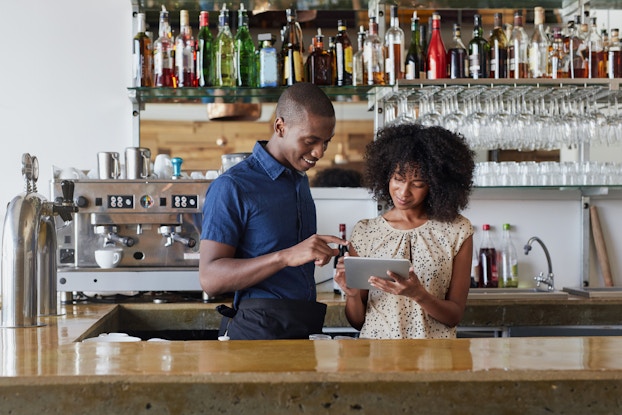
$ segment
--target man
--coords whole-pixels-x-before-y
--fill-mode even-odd
[[[297,83],[284,91],[278,101],[272,136],[269,141],[256,142],[252,155],[228,170],[211,184],[206,195],[201,239],[199,276],[202,288],[209,295],[235,292],[233,309],[220,307],[224,316],[220,333],[226,339],[262,339],[307,338],[309,334],[321,332],[327,305],[317,303],[313,267],[327,264],[338,251],[328,243],[343,244],[348,243],[334,236],[316,235],[316,214],[306,171],[313,167],[323,155],[334,134],[335,114],[332,103],[322,90],[310,83]]]

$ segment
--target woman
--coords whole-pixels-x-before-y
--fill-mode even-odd
[[[392,280],[371,276],[369,281],[375,290],[360,290],[347,287],[342,258],[335,278],[346,294],[346,316],[353,327],[359,330],[361,338],[455,338],[457,325],[463,316],[469,288],[473,243],[473,229],[470,221],[458,213],[468,205],[474,167],[474,153],[470,150],[463,137],[440,127],[425,127],[413,124],[386,127],[378,133],[377,139],[367,146],[365,180],[377,201],[387,203],[390,210],[378,217],[359,221],[352,230],[348,255],[387,258],[406,258],[412,262],[408,277],[388,273]]]

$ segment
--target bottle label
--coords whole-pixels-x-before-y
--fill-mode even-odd
[[[415,79],[415,65],[413,61],[407,63],[406,67],[405,77],[407,80],[411,80]]]
[[[294,51],[293,55],[294,61],[295,78],[296,82],[302,82],[304,81],[303,72],[303,60],[300,51]]]
[[[470,55],[469,56],[469,72],[472,76],[475,79],[479,78],[480,68],[480,61],[479,54],[472,54]]]

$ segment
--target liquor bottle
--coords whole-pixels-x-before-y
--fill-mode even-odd
[[[275,39],[273,35],[269,33],[258,34],[258,39],[260,46],[258,53],[258,85],[260,88],[271,87],[275,87],[279,86],[280,79],[278,71],[279,65],[278,60],[278,53],[275,47],[274,48]]]
[[[427,56],[426,60],[427,64],[427,79],[438,79],[447,78],[447,53],[441,36],[440,23],[440,13],[434,12],[432,18],[432,33],[430,42],[428,46]]]
[[[152,42],[145,32],[146,28],[145,17],[145,13],[137,13],[137,32],[133,39],[133,87],[151,87],[154,85],[153,76],[153,64],[152,60],[153,56]]]
[[[369,30],[364,42],[364,64],[368,85],[385,85],[384,60],[383,46],[378,34],[378,25],[374,16],[369,18]]]
[[[427,75],[425,72],[425,60],[421,43],[421,34],[419,28],[419,19],[417,16],[417,12],[415,11],[411,20],[411,39],[408,51],[405,60],[405,78],[409,80],[416,79],[425,79]]]
[[[489,77],[489,71],[490,67],[489,63],[490,47],[489,43],[483,36],[482,22],[480,14],[474,14],[474,20],[473,37],[469,43],[468,47],[469,59],[469,71],[470,77],[474,79],[487,78]]]
[[[336,85],[336,75],[337,77],[336,70],[336,36],[329,36],[328,47],[327,51],[330,58],[331,68],[331,83],[328,85]]]
[[[621,44],[619,38],[619,29],[613,28],[611,31],[611,39],[610,46],[608,52],[608,57],[607,61],[608,65],[608,77],[613,79],[614,78],[622,78],[622,63]]]
[[[425,58],[427,57],[427,52],[429,43],[428,34],[428,23],[426,22],[427,23],[420,22],[419,28],[421,49],[423,58],[424,65],[428,65]],[[427,77],[427,66],[423,69]]]
[[[479,251],[480,274],[478,284],[479,288],[497,288],[498,286],[497,261],[495,245],[490,234],[490,224],[484,224],[482,228],[483,229],[482,236],[482,240]]]
[[[516,249],[513,243],[510,231],[511,227],[508,223],[503,224],[503,234],[501,246],[498,254],[498,258],[497,262],[498,266],[498,286],[504,288],[514,288],[518,287],[518,258]]]
[[[173,67],[174,63],[173,54],[173,45],[169,36],[169,29],[168,12],[163,5],[159,18],[159,35],[154,44],[154,68],[155,86],[160,87],[174,87],[174,76]]]
[[[585,78],[585,71],[586,63],[584,60],[582,51],[586,49],[583,40],[578,35],[576,29],[575,21],[571,20],[567,24],[567,32],[564,38],[564,52],[568,57],[568,72],[569,78]],[[576,17],[580,19],[580,16]]]
[[[338,250],[339,248],[339,253],[334,257],[334,261],[333,263],[334,267],[334,271],[333,276],[336,272],[336,269],[339,258],[343,257],[348,250],[346,245],[339,245]],[[346,224],[339,224],[339,238],[346,240]],[[335,294],[342,294],[342,291],[339,285],[333,280],[333,289]]]
[[[385,57],[386,55],[385,66],[386,80],[388,85],[395,85],[396,81],[404,78],[405,38],[403,30],[399,26],[398,8],[396,5],[392,5],[390,9],[390,28],[386,31],[385,38]]]
[[[357,37],[357,45],[358,49],[353,55],[353,85],[358,86],[363,85],[367,85],[367,81],[365,68],[364,63],[364,42],[366,37],[366,33],[363,26],[361,25],[358,32]]]
[[[466,78],[468,77],[468,56],[466,48],[461,39],[460,25],[454,23],[453,28],[453,38],[451,46],[448,50],[447,55],[447,59],[449,66],[449,76],[451,79]]]
[[[292,85],[298,82],[304,82],[305,78],[303,61],[304,47],[303,43],[302,30],[297,20],[296,11],[292,9],[286,9],[287,24],[284,29],[281,56],[282,68],[281,73],[283,77],[282,85]]]
[[[523,27],[523,17],[521,11],[514,11],[514,24],[508,44],[508,46],[509,78],[518,79],[528,78],[528,61],[527,52],[529,45],[529,37]]]
[[[549,67],[547,72],[552,79],[559,79],[568,78],[568,57],[564,52],[564,46],[560,27],[555,27],[553,30],[554,36],[548,60]]]
[[[309,81],[317,85],[332,85],[332,57],[327,50],[324,50],[324,36],[323,36],[320,28],[318,28],[316,34],[313,39],[313,49],[306,62],[308,70],[307,72]]]
[[[534,32],[532,35],[528,51],[529,71],[529,76],[532,78],[546,78],[547,76],[549,45],[549,41],[544,29],[544,8],[540,7],[534,7]]]
[[[256,85],[255,78],[255,47],[250,34],[248,24],[248,16],[243,3],[240,3],[240,8],[238,11],[238,27],[234,38],[235,52],[236,84],[241,87],[250,87]]]
[[[338,31],[335,42],[336,56],[335,58],[336,62],[336,86],[352,85],[353,81],[353,47],[347,32],[347,29],[345,20],[338,20]]]
[[[201,11],[199,18],[199,31],[197,37],[197,68],[196,73],[199,86],[204,87],[212,85],[212,60],[213,38],[209,26],[209,13],[206,11]]]
[[[508,74],[507,67],[507,61],[508,57],[507,48],[508,41],[503,28],[502,17],[502,13],[494,13],[494,27],[489,41],[490,47],[490,78],[501,79],[507,78]]]
[[[588,53],[588,78],[607,78],[606,68],[605,53],[603,46],[603,41],[598,32],[596,24],[596,18],[592,17],[590,20],[590,27],[586,41],[586,45]]]
[[[214,67],[214,74],[213,85],[219,87],[232,87],[236,85],[235,70],[234,62],[235,58],[235,51],[234,40],[229,25],[229,13],[224,3],[219,13],[218,33],[214,45],[214,57],[213,61]]]
[[[193,36],[192,29],[189,23],[189,17],[188,10],[180,10],[180,31],[175,40],[175,75],[177,87],[195,87],[197,83],[195,70],[196,66],[196,44]]]
[[[478,288],[479,286],[480,267],[479,262],[479,257],[478,253],[476,249],[473,249],[472,252],[471,276],[471,281],[470,288]]]

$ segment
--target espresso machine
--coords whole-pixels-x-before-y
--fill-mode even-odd
[[[74,200],[79,209],[72,222],[56,225],[58,276],[57,287],[63,301],[71,301],[76,293],[105,293],[157,291],[201,291],[198,274],[200,237],[204,197],[210,181],[199,179],[140,179],[79,179],[74,181]],[[95,252],[102,249],[114,249],[121,254],[115,267],[103,268],[96,262]],[[62,196],[60,180],[54,178],[51,183],[52,200]]]

